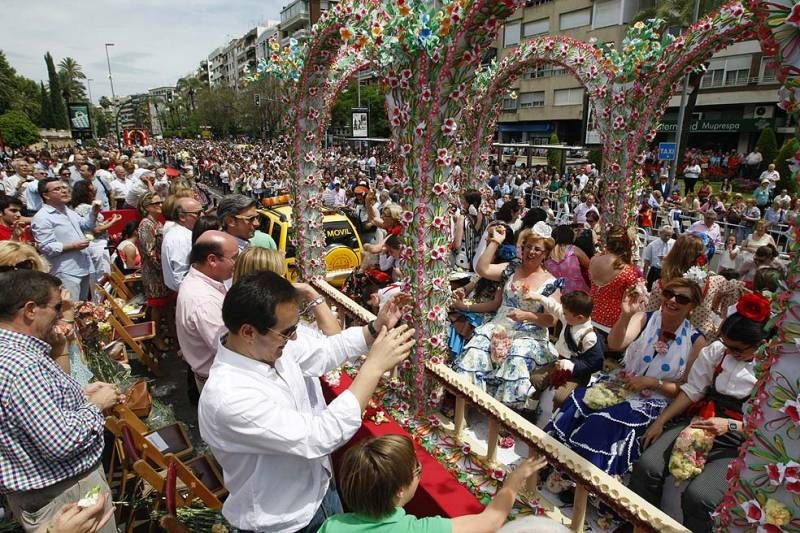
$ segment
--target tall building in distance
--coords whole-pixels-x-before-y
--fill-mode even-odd
[[[282,8],[280,16],[281,18],[279,30],[279,34],[281,45],[284,46],[288,44],[290,38],[301,39],[309,37],[311,26],[316,23],[322,13],[335,3],[335,0],[295,0]]]
[[[772,70],[768,68],[756,40],[734,44],[713,57],[702,82],[689,138],[689,146],[745,150],[754,145],[760,129],[769,126],[775,127],[780,141],[782,133],[789,134],[786,115],[777,108],[777,84]],[[551,133],[557,133],[560,141],[573,145],[585,145],[586,98],[583,86],[564,68],[552,64],[527,70],[511,88],[517,94],[504,99],[502,113],[498,123],[498,141],[503,142],[527,142],[537,144],[548,144]],[[599,43],[613,43],[619,47],[631,22],[640,10],[653,6],[655,0],[529,0],[528,7],[520,9],[507,19],[496,43],[500,59],[525,40],[549,34],[561,34],[586,41],[594,38]],[[659,134],[659,141],[673,140],[680,99],[679,95],[672,99]]]
[[[119,98],[119,105],[118,116],[120,130],[137,128],[151,130],[151,125],[148,98],[149,94],[133,94],[135,95],[126,96]]]
[[[218,87],[227,86],[236,89],[240,87],[247,76],[248,67],[251,72],[255,69],[258,57],[258,45],[263,34],[274,35],[277,31],[277,21],[269,20],[262,24],[250,29],[239,38],[231,39],[228,43],[217,48],[209,54],[206,61],[208,82],[211,87]]]

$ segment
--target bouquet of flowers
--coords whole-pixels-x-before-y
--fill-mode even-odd
[[[110,336],[111,328],[107,322],[110,315],[109,309],[105,306],[96,304],[90,301],[82,303],[75,313],[75,323],[78,329],[79,334],[84,341],[95,338],[98,334],[102,336],[104,333]],[[106,327],[101,328],[101,324],[105,324]]]
[[[512,344],[512,340],[504,326],[497,326],[492,333],[490,358],[493,362],[498,365],[502,364],[507,357]]]
[[[616,405],[625,401],[627,397],[627,393],[621,383],[613,382],[602,382],[591,386],[587,390],[583,399],[587,406],[594,410],[598,410],[607,408]]]
[[[693,478],[702,472],[705,465],[707,456],[713,446],[714,436],[706,430],[689,426],[681,432],[675,442],[669,462],[669,470],[678,482],[684,481]]]

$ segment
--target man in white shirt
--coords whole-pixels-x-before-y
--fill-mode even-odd
[[[586,173],[586,172],[582,170],[580,174],[577,176],[578,182],[578,192],[579,192],[583,191],[586,186],[587,182],[588,184],[589,177]]]
[[[782,189],[780,194],[775,197],[775,201],[776,200],[780,202],[782,208],[787,209],[791,206],[791,202],[792,198],[788,193],[787,189]]]
[[[586,223],[586,215],[589,211],[593,211],[599,215],[599,211],[594,202],[594,196],[590,194],[586,196],[585,201],[579,204],[575,209],[574,215],[576,223]]]
[[[350,328],[331,337],[320,337],[303,332],[298,336],[299,315],[298,290],[279,274],[261,270],[244,277],[230,288],[223,304],[222,317],[229,334],[220,345],[199,402],[198,419],[201,435],[222,467],[229,495],[223,506],[223,514],[234,527],[244,531],[295,532],[315,532],[327,517],[342,511],[332,478],[332,466],[328,456],[352,437],[361,425],[361,417],[382,374],[404,360],[411,349],[413,332],[404,325],[388,331],[401,317],[399,298],[395,297],[382,308],[376,320],[367,326]],[[368,350],[369,354],[351,385],[326,407],[311,403],[306,378],[320,376]]]
[[[129,189],[129,183],[127,179],[127,173],[124,167],[118,164],[114,169],[114,177],[109,184],[111,189],[113,200],[113,205],[115,209],[119,209],[124,206],[126,197]]]
[[[757,171],[763,160],[763,157],[758,148],[755,148],[745,157],[746,177],[749,179],[754,179],[758,176]]]
[[[191,267],[180,286],[176,306],[176,333],[184,360],[189,364],[194,374],[198,390],[202,391],[218,348],[219,341],[225,330],[222,318],[222,305],[227,290],[225,282],[232,277],[235,261],[239,251],[236,241],[231,235],[217,230],[209,230],[202,234],[191,249]]]
[[[777,184],[780,180],[780,173],[777,171],[774,163],[770,163],[768,166],[768,169],[761,173],[759,180],[760,181],[766,180],[769,181],[769,187],[770,193],[773,197],[775,195],[775,191]]]
[[[651,290],[653,284],[661,275],[661,268],[663,260],[673,247],[675,240],[672,238],[673,230],[670,225],[663,225],[659,231],[659,238],[655,239],[645,247],[642,257],[644,264],[643,274],[645,275],[648,290]]]
[[[155,179],[155,173],[151,170],[140,168],[134,171],[132,175],[128,180],[128,190],[125,199],[126,207],[130,208],[137,209],[139,200],[145,193],[155,190],[153,183]]]
[[[24,201],[24,196],[22,193],[22,189],[29,179],[31,172],[31,166],[25,159],[18,159],[12,162],[15,173],[2,179],[2,187],[6,195],[14,197]]]
[[[189,257],[192,247],[192,231],[196,222],[203,212],[201,204],[193,198],[178,198],[175,203],[176,224],[164,235],[161,248],[161,256],[162,272],[165,285],[172,290],[177,292],[183,279],[188,272],[190,266]]]

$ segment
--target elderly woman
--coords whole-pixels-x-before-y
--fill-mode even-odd
[[[174,312],[175,294],[164,284],[160,253],[163,234],[163,227],[159,219],[162,213],[162,206],[163,202],[159,195],[154,192],[147,192],[140,197],[138,210],[143,217],[140,223],[137,232],[142,265],[142,280],[151,314],[151,318],[159,327],[162,319],[167,321],[168,328],[174,339]],[[163,352],[169,351],[169,347],[160,335],[156,335],[152,342],[156,349]]]
[[[655,282],[646,307],[646,311],[654,311],[660,308],[663,301],[661,288],[671,281],[685,277],[692,267],[696,267],[689,276],[696,276],[702,292],[702,300],[692,311],[689,318],[694,327],[701,331],[708,339],[716,339],[716,331],[720,321],[719,315],[721,310],[726,309],[735,303],[743,291],[743,284],[737,280],[727,280],[722,276],[707,272],[700,267],[707,262],[705,245],[700,237],[690,234],[682,234],[662,262],[661,279]]]
[[[587,388],[577,388],[554,415],[545,430],[595,465],[612,475],[624,475],[641,453],[641,438],[647,428],[666,407],[670,399],[678,394],[680,384],[686,370],[706,344],[703,336],[688,321],[689,312],[701,301],[702,294],[699,286],[690,280],[679,278],[669,282],[661,289],[663,301],[660,309],[649,313],[644,311],[644,301],[639,289],[628,290],[622,302],[620,316],[608,336],[608,348],[617,351],[625,350],[623,362],[624,371],[616,375],[603,375],[599,381]]]
[[[770,245],[777,248],[774,238],[767,231],[770,224],[764,220],[759,220],[755,224],[753,233],[744,240],[741,244],[741,249],[748,252],[751,254],[755,254],[756,250],[762,246]]]
[[[522,230],[517,241],[517,259],[510,262],[492,263],[498,248],[503,244],[505,237],[505,226],[495,226],[489,236],[489,242],[477,265],[477,273],[483,277],[503,284],[502,304],[492,320],[476,328],[473,336],[455,362],[455,370],[475,385],[491,393],[499,400],[512,407],[522,409],[532,406],[531,400],[535,392],[531,384],[531,375],[535,370],[556,360],[557,354],[549,339],[548,328],[555,324],[556,317],[543,311],[543,306],[529,298],[528,294],[541,294],[559,299],[557,280],[544,269],[544,262],[554,247],[550,227],[540,221],[530,230]]]
[[[721,502],[726,488],[726,474],[730,463],[736,457],[744,440],[743,427],[743,406],[757,382],[754,357],[757,349],[768,338],[763,325],[769,317],[770,301],[759,295],[745,295],[737,305],[737,311],[725,320],[720,329],[720,338],[702,350],[675,398],[647,430],[643,439],[643,446],[646,450],[634,466],[629,487],[655,506],[661,506],[663,490],[676,497],[679,490],[674,483],[664,483],[670,473],[679,481],[689,481],[680,497],[683,524],[695,533],[712,531],[713,521],[707,518]],[[702,431],[712,442],[703,467],[693,464],[688,471],[682,471],[679,456],[672,462],[670,456],[679,436],[688,426]],[[692,409],[693,404],[708,406],[700,409]],[[695,416],[700,410],[704,416]]]

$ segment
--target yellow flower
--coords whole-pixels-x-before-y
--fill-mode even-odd
[[[765,504],[764,509],[766,516],[766,523],[778,526],[782,526],[788,524],[791,520],[791,514],[785,505],[779,501],[769,498]]]
[[[403,17],[407,17],[410,13],[410,9],[407,5],[403,4],[399,6],[399,14]]]
[[[377,38],[381,36],[383,33],[383,27],[379,24],[373,24],[371,28],[371,31],[373,38]]]
[[[280,44],[276,41],[272,41],[270,44],[270,48],[274,51],[278,51],[280,48]]]
[[[635,29],[640,30],[644,29],[645,26],[643,22],[641,21],[638,22],[634,24],[634,26]]]
[[[352,32],[349,28],[345,27],[341,27],[339,31],[340,31],[340,37],[341,37],[343,41],[347,42],[351,40],[353,36]]]

